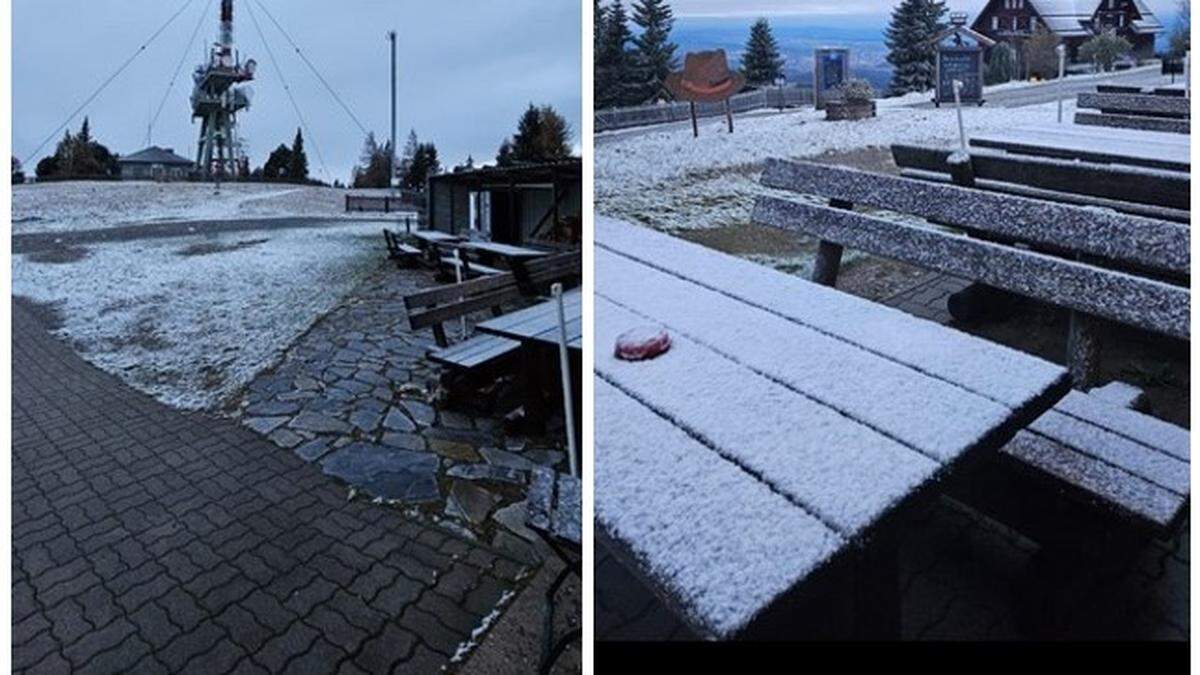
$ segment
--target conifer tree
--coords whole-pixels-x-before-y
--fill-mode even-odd
[[[941,18],[948,12],[944,0],[902,0],[894,10],[887,30],[885,42],[889,50],[887,60],[894,68],[890,87],[892,95],[900,95],[916,91],[926,91],[935,87],[936,59],[936,46],[932,40],[946,27]]]
[[[784,61],[780,56],[779,48],[766,18],[759,18],[752,26],[742,59],[741,69],[746,78],[747,83],[752,86],[764,86],[772,84],[776,79],[782,76],[782,68]]]
[[[666,93],[665,82],[668,74],[679,66],[675,53],[677,46],[668,39],[673,23],[672,9],[665,0],[641,0],[633,5],[633,21],[642,31],[632,39],[634,49],[631,55],[632,63],[631,74],[634,78],[629,84],[629,95],[632,102],[639,103],[651,102]]]
[[[309,173],[308,160],[304,148],[304,144],[301,129],[298,128],[291,150],[288,169],[288,179],[293,182],[301,183],[307,181],[309,177]]]
[[[604,24],[604,33],[598,53],[594,79],[594,100],[597,108],[608,108],[632,104],[629,87],[632,80],[631,55],[628,46],[632,38],[625,10],[620,0],[614,0],[611,6],[607,9]]]

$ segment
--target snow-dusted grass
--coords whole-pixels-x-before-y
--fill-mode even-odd
[[[726,133],[724,119],[701,121],[700,139],[693,139],[690,129],[667,129],[596,145],[596,208],[599,213],[637,222],[665,231],[738,225],[748,219],[755,198],[768,191],[757,183],[763,162],[770,157],[801,159],[871,147],[885,148],[896,143],[947,145],[958,144],[957,119],[953,108],[919,109],[904,107],[900,98],[896,105],[882,105],[876,118],[862,121],[826,122],[823,112],[808,109],[780,115],[737,118],[734,135]],[[968,135],[1009,129],[1014,126],[1052,123],[1056,118],[1056,103],[1012,109],[964,108],[964,118]],[[1066,105],[1067,115],[1073,114],[1074,102]]]
[[[252,379],[257,372],[271,365],[294,339],[339,302],[381,260],[381,241],[374,223],[333,223],[327,228],[261,231],[143,240],[93,246],[82,260],[65,264],[32,262],[27,254],[13,257],[13,294],[56,305],[64,321],[59,333],[71,341],[86,359],[170,405],[191,409],[212,407]]]
[[[222,184],[218,193],[211,184],[179,182],[175,183],[83,181],[21,185],[13,188],[13,234],[104,228],[157,221],[287,217],[370,218],[371,214],[345,214],[344,209],[345,190],[312,186],[235,183]]]

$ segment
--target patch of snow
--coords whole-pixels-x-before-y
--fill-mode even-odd
[[[503,609],[515,594],[514,591],[509,590],[504,592],[491,612],[483,617],[477,627],[473,629],[467,640],[459,644],[450,659],[450,663],[460,663],[474,649],[478,646],[478,640],[490,627],[493,622],[501,616]]]
[[[57,306],[65,321],[58,333],[72,342],[84,358],[170,405],[191,409],[209,408],[249,382],[256,373],[274,363],[290,343],[322,315],[331,310],[384,256],[375,224],[332,223],[326,228],[285,229],[139,240],[90,246],[87,257],[67,264],[31,262],[29,254],[13,256],[13,294]]]
[[[187,182],[165,183],[134,181],[72,181],[15,185],[12,194],[13,233],[52,232],[108,228],[125,225],[161,221],[200,221],[257,218],[307,217],[367,219],[374,218],[396,220],[398,214],[345,213],[345,190],[315,186],[286,186],[257,183],[224,183],[216,194],[212,184]],[[368,194],[375,191],[354,190],[352,194]]]
[[[597,378],[595,385],[595,426],[598,434],[595,452],[595,522],[609,537],[626,545],[635,561],[669,593],[681,610],[710,638],[732,637],[775,599],[829,559],[846,542],[838,534],[733,463],[726,460],[603,379]]]

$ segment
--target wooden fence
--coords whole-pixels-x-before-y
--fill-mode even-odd
[[[601,110],[595,111],[595,131],[601,131],[690,120],[690,108],[687,102],[672,102],[663,104]],[[739,113],[760,109],[797,107],[813,104],[812,88],[807,86],[789,86],[785,87],[769,87],[732,96],[729,101],[732,112]],[[725,115],[725,103],[699,103],[697,107],[697,116],[702,117]]]

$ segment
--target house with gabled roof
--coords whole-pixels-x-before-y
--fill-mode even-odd
[[[972,24],[973,29],[997,41],[1007,42],[1021,55],[1023,43],[1040,24],[1062,39],[1068,50],[1069,58],[1074,61],[1082,44],[1092,37],[1106,31],[1113,31],[1133,44],[1133,56],[1141,60],[1153,57],[1156,37],[1166,29],[1144,0],[990,0]]]
[[[180,180],[188,178],[194,167],[194,162],[174,153],[173,149],[153,146],[118,159],[121,180]]]

